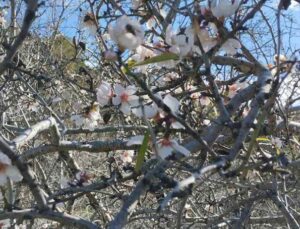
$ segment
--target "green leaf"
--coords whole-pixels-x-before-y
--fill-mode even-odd
[[[157,63],[170,60],[179,60],[179,56],[173,53],[167,52],[165,53],[164,53],[160,55],[147,59],[141,62],[139,62],[133,65],[132,67],[134,67],[150,64]]]
[[[265,141],[269,142],[271,141],[267,138],[265,137],[260,137],[256,138],[256,141],[260,142],[264,142]]]
[[[143,164],[146,151],[147,151],[149,139],[150,136],[149,131],[147,131],[144,136],[144,138],[141,146],[138,153],[136,161],[135,172],[138,173],[139,173]]]

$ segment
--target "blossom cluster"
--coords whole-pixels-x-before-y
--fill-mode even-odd
[[[141,48],[144,43],[144,36],[145,36],[143,27],[139,22],[124,15],[116,20],[114,25],[110,24],[109,27],[109,36],[117,45],[121,51],[127,50],[136,51],[133,59],[141,61],[145,59],[145,56],[151,57],[163,52],[171,52],[178,55],[180,58],[197,53],[201,55],[201,52],[199,46],[195,45],[196,38],[195,29],[192,25],[184,28],[180,28],[175,31],[170,23],[165,30],[165,39],[146,45],[152,49]],[[222,18],[231,16],[237,11],[241,4],[239,0],[230,1],[228,0],[213,0],[209,2],[208,7],[202,10],[203,14],[210,12],[217,18]],[[200,25],[200,34],[197,35],[205,52],[209,51],[212,48],[217,45],[219,41],[218,36],[218,28],[213,22],[205,23]],[[236,39],[230,38],[222,45],[220,51],[222,51],[228,55],[234,55],[241,47],[240,42]],[[108,50],[104,55],[107,59],[116,60],[115,56],[112,51]],[[141,3],[140,1],[133,1],[135,9],[139,7]],[[175,62],[176,65],[179,62]],[[175,65],[171,65],[172,68]]]
[[[131,85],[124,87],[120,84],[116,84],[112,87],[108,82],[102,82],[97,89],[97,99],[100,106],[104,106],[112,104],[116,106],[120,107],[120,109],[125,115],[129,115],[131,112],[139,118],[144,117],[148,119],[154,119],[158,121],[162,120],[168,117],[168,114],[167,114],[157,106],[157,104],[151,101],[144,104],[142,102],[143,98],[136,95],[137,90],[135,86]],[[163,98],[162,95],[158,93],[154,94],[165,103],[170,109],[173,114],[179,114],[180,102],[174,97],[170,94],[166,94]],[[173,119],[169,119],[171,127],[177,129],[184,128],[180,123]]]
[[[159,69],[162,67],[173,68],[185,58],[203,54],[202,51],[207,52],[213,48],[221,42],[217,25],[212,22],[201,23],[200,28],[195,28],[195,24],[185,27],[175,28],[170,23],[166,28],[164,38],[159,37],[157,41],[144,41],[145,35],[143,26],[136,20],[125,15],[123,15],[114,22],[109,24],[108,32],[105,36],[105,40],[111,40],[118,46],[118,52],[114,52],[112,48],[105,51],[103,56],[105,60],[112,61],[118,61],[121,53],[129,50],[131,54],[128,62],[135,64],[160,55],[166,53],[172,53],[177,55],[179,59],[169,59],[156,62],[153,66]],[[180,101],[169,92],[153,94],[159,99],[169,108],[169,113],[164,112],[157,104],[148,97],[144,95],[138,95],[136,85],[131,85],[125,86],[119,83],[112,84],[103,80],[96,90],[97,101],[100,107],[113,106],[117,107],[124,115],[128,115],[132,114],[139,118],[151,119],[159,124],[164,123],[168,126],[175,129],[185,129],[183,123],[178,122],[175,117],[181,114],[180,107]],[[225,17],[231,17],[239,8],[242,3],[238,0],[229,1],[225,0],[209,0],[206,8],[202,9],[203,18],[206,18],[207,14],[213,15],[218,20],[224,20]],[[158,140],[155,147],[153,147],[159,156],[164,159],[172,155],[172,152],[178,152],[185,156],[189,155],[188,150],[179,145],[176,141],[168,136]],[[228,38],[220,47],[219,52],[228,55],[235,55],[241,47],[240,41],[234,38]],[[84,126],[88,128],[94,128],[98,119],[98,115],[94,115],[90,113],[86,119],[74,118],[74,122],[78,122],[78,126]],[[190,99],[198,99],[202,106],[209,106],[210,99],[198,92],[194,92],[190,94]],[[237,85],[228,86],[227,98],[232,98],[241,87]],[[149,80],[150,84],[163,84],[167,77],[154,77],[149,75]],[[138,71],[148,75],[148,64],[135,66],[131,71]],[[134,154],[126,152],[122,160],[125,163],[131,163]],[[142,1],[132,1],[132,10],[138,10],[142,5]],[[137,142],[128,141],[128,144],[137,144]],[[193,87],[189,86],[189,91],[194,91]],[[139,139],[138,144],[142,144]]]
[[[65,177],[62,177],[60,183],[61,188],[66,188],[79,186],[85,186],[89,185],[94,177],[94,175],[86,171],[80,171],[75,174],[75,178],[73,179],[69,179]]]

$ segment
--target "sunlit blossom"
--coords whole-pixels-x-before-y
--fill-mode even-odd
[[[271,140],[272,145],[274,145],[277,149],[281,149],[283,147],[283,143],[281,139],[277,137],[272,137]]]
[[[221,50],[225,52],[228,55],[232,56],[236,54],[239,48],[240,49],[242,47],[239,41],[235,39],[229,38],[231,39],[229,39],[222,45]]]
[[[82,19],[82,24],[84,28],[87,28],[92,35],[96,35],[97,33],[97,24],[95,16],[94,17],[93,13],[88,12],[86,13],[85,13]]]
[[[133,106],[138,106],[139,104],[139,97],[135,95],[137,89],[136,88],[134,85],[130,85],[125,88],[121,85],[119,84],[114,85],[115,97],[112,98],[112,101],[114,105],[119,105],[121,104],[120,110],[125,114],[127,115],[130,114],[131,108]]]
[[[194,32],[192,27],[184,28],[180,29],[178,32],[174,32],[171,25],[168,25],[166,32],[166,43],[170,45],[171,46],[170,51],[176,54],[178,54],[182,57],[186,56],[189,52],[190,53],[194,44]]]
[[[133,50],[143,43],[144,36],[144,32],[142,26],[136,21],[131,19],[125,15],[123,15],[117,19],[115,25],[113,25],[115,26],[109,25],[109,33],[112,40],[117,43],[120,49],[122,50],[126,49]]]
[[[234,14],[237,10],[240,4],[240,0],[209,0],[209,6],[214,16],[219,18],[222,17],[228,17]]]
[[[103,81],[102,82],[98,87],[96,90],[97,92],[97,100],[100,106],[103,106],[108,105],[108,104],[111,100],[113,96],[113,92],[110,83]]]

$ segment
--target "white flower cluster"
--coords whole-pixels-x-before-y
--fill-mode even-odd
[[[176,140],[169,137],[165,137],[163,138],[158,140],[157,142],[157,146],[155,147],[157,151],[157,156],[158,156],[163,159],[167,159],[170,156],[175,152],[176,152],[186,157],[189,156],[190,153],[191,152],[179,144],[178,143]],[[144,136],[140,135],[138,135],[130,138],[127,143],[128,146],[137,145],[141,145],[143,141]]]
[[[102,82],[97,89],[97,99],[100,106],[104,106],[112,104],[116,106],[120,106],[120,110],[126,115],[129,115],[131,112],[139,118],[144,117],[148,119],[156,119],[156,121],[166,118],[167,114],[160,109],[158,107],[154,102],[149,102],[145,104],[141,103],[142,98],[134,94],[138,91],[134,85],[130,85],[125,88],[119,84],[115,84],[113,88],[108,82]],[[159,93],[155,95],[160,99],[169,107],[173,114],[179,114],[180,103],[177,99],[169,94],[165,95],[163,99]],[[170,126],[177,129],[184,128],[180,123],[175,120],[171,119],[168,121],[171,123]]]
[[[139,102],[139,97],[135,95],[137,89],[134,85],[130,85],[125,88],[120,84],[115,84],[113,88],[108,82],[103,81],[99,86],[97,89],[97,99],[100,105],[101,106],[105,106],[110,104],[111,103],[116,106],[120,105],[120,109],[124,114],[129,115],[131,111],[131,107],[136,106],[138,106]]]
[[[120,50],[124,51],[126,49],[133,50],[143,43],[144,37],[144,32],[142,26],[136,21],[131,19],[125,15],[124,15],[117,19],[115,24],[113,27],[110,23],[109,28],[109,34],[112,40],[118,44]]]
[[[176,32],[174,32],[171,25],[168,25],[167,29],[166,30],[166,43],[171,46],[170,51],[174,53],[180,55],[178,56],[183,57],[190,53],[194,44],[194,32],[192,27],[184,28],[183,28]]]

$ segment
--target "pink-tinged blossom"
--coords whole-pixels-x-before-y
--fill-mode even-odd
[[[240,4],[240,0],[209,0],[209,6],[213,15],[218,18],[223,17],[229,17],[235,13],[237,11]]]
[[[11,219],[2,219],[4,220],[0,220],[0,229],[12,228],[11,221]],[[13,228],[15,228],[14,226]]]
[[[228,86],[228,93],[227,97],[232,98],[238,93],[238,91],[246,87],[246,83],[242,82],[244,83],[239,83],[239,82]]]
[[[136,21],[131,19],[125,15],[123,15],[117,19],[115,24],[114,26],[110,25],[109,28],[109,33],[112,40],[117,43],[120,49],[122,50],[126,49],[133,50],[143,43],[144,37],[144,32],[142,26]]]
[[[128,151],[123,151],[120,156],[121,161],[124,163],[132,163],[134,154],[134,150],[126,150]]]
[[[11,180],[15,182],[18,182],[22,180],[23,178],[17,167],[13,165],[12,164],[10,159],[7,155],[0,151],[0,186],[4,186],[7,182],[8,177]]]
[[[185,156],[189,156],[190,152],[185,148],[183,146],[179,145],[177,141],[169,138],[162,138],[164,139],[160,139],[157,143],[157,150],[158,155],[163,159],[164,159],[170,156],[174,151],[177,152],[178,152]]]
[[[135,95],[133,94],[135,94],[137,90],[135,86],[134,85],[130,85],[125,88],[121,85],[119,84],[114,85],[115,97],[112,98],[113,105],[119,105],[121,104],[120,110],[126,115],[130,114],[131,108],[133,106],[138,106],[139,104],[139,97]]]
[[[158,107],[155,103],[153,103],[149,105],[142,105],[136,108],[132,109],[133,114],[140,118],[144,117],[148,119],[150,119],[154,118],[157,114],[159,112]]]
[[[113,96],[113,93],[111,85],[107,82],[103,81],[96,90],[97,92],[97,100],[100,106],[103,106],[108,105],[108,104],[111,100]]]

